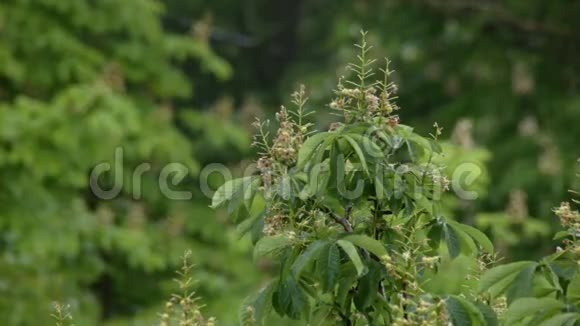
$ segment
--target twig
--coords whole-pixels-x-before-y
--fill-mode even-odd
[[[353,232],[353,229],[351,224],[348,220],[333,212],[334,213],[331,213],[332,218],[338,223],[342,225],[345,230],[346,231],[350,233],[351,232]]]
[[[349,220],[351,212],[352,212],[352,203],[350,203],[345,206],[345,216],[344,218],[337,214],[333,212],[329,212],[331,213],[331,217],[338,223],[342,225],[345,230],[345,231],[350,233],[354,231],[352,225]]]

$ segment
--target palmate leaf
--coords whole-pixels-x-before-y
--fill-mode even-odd
[[[531,296],[533,291],[533,280],[538,263],[533,262],[529,264],[523,269],[518,273],[509,289],[507,294],[507,298],[508,304],[512,302],[516,299],[523,297]]]
[[[240,325],[246,326],[262,325],[264,318],[269,315],[269,314],[272,309],[272,297],[274,290],[277,286],[276,282],[273,281],[264,287],[256,294],[247,298],[244,301],[239,310],[239,317]]]
[[[558,314],[547,319],[540,323],[538,326],[574,326],[576,322],[580,321],[580,313],[561,313],[563,314]]]
[[[247,176],[249,177],[239,178],[225,182],[214,194],[212,200],[212,204],[210,207],[214,209],[221,207],[227,204],[227,211],[230,216],[236,222],[244,219],[248,217],[250,213],[250,209],[256,192],[261,180],[258,176]]]
[[[329,161],[329,174],[328,185],[327,183],[329,189],[339,189],[339,182],[344,179],[344,155],[341,153],[339,151],[337,142],[334,142],[330,148]]]
[[[284,235],[280,234],[261,238],[256,244],[254,250],[254,259],[266,257],[270,257],[278,255],[284,249],[292,244],[292,242],[289,238]]]
[[[450,255],[453,259],[455,257],[451,253],[458,254],[458,250],[467,255],[472,255],[477,253],[477,247],[474,241],[475,241],[485,250],[489,252],[493,252],[493,246],[487,237],[480,231],[474,228],[464,224],[462,224],[452,220],[448,220],[444,225],[443,229],[445,234],[448,247],[450,251]],[[450,245],[455,245],[458,239],[459,245],[460,246],[451,248]]]
[[[473,239],[468,234],[464,232],[461,228],[452,226],[452,227],[456,232],[460,240],[461,252],[465,254],[466,255],[471,256],[477,254],[478,250],[476,245]]]
[[[508,310],[504,313],[503,318],[506,325],[512,325],[528,317],[541,315],[545,318],[551,316],[559,311],[563,308],[564,304],[556,299],[550,298],[521,298],[516,300],[509,306]]]
[[[334,286],[339,274],[340,266],[340,253],[338,247],[333,242],[322,249],[317,260],[317,273],[320,278],[323,292],[329,292]]]
[[[296,167],[298,169],[302,169],[311,158],[318,149],[319,146],[329,137],[336,137],[328,132],[320,132],[308,138],[301,147],[298,153],[298,157]]]
[[[296,279],[299,279],[300,274],[306,265],[313,261],[316,256],[329,245],[329,240],[323,239],[325,240],[318,240],[310,244],[302,254],[298,258],[294,263],[291,268],[291,270],[294,275]]]
[[[407,150],[409,154],[409,159],[410,157],[411,161],[416,162],[420,154],[418,152],[416,144],[412,142],[407,139],[404,140],[404,141],[407,147]]]
[[[471,226],[452,221],[454,227],[459,229],[470,236],[472,238],[480,245],[482,249],[489,253],[493,254],[494,252],[493,244],[485,234],[479,230]]]
[[[492,308],[491,306],[482,302],[478,301],[479,302],[475,302],[475,305],[482,314],[485,320],[486,325],[489,326],[498,326],[499,322],[496,313]]]
[[[361,147],[357,141],[349,135],[345,135],[342,137],[347,140],[350,145],[357,155],[363,168],[363,171],[368,175],[369,175],[369,171],[365,155]]]
[[[306,313],[308,301],[306,295],[297,282],[291,274],[289,276],[279,282],[277,290],[273,294],[273,305],[280,316],[287,316],[293,319],[298,319]]]
[[[354,264],[346,263],[340,266],[340,269],[338,281],[338,285],[336,290],[335,301],[339,306],[345,309],[350,309],[351,305],[351,300],[350,295],[351,291],[356,284],[357,280],[359,277],[356,268],[352,265]]]
[[[511,286],[513,281],[521,271],[532,264],[537,264],[536,262],[528,261],[521,262],[516,262],[495,267],[485,272],[480,281],[480,285],[479,292],[489,291],[492,297],[493,298],[502,294],[507,288]]]
[[[564,291],[560,283],[560,281],[558,277],[552,267],[550,263],[546,261],[540,265],[540,267],[547,284],[545,287],[549,292],[556,291],[560,292],[558,293],[563,293]]]
[[[399,135],[404,138],[408,138],[412,135],[414,128],[404,124],[398,124],[394,129],[398,135]]]
[[[454,326],[471,326],[471,318],[467,309],[463,306],[459,300],[453,297],[451,297],[446,300],[446,308],[449,316]]]
[[[386,179],[384,171],[382,171],[379,165],[376,165],[374,178],[373,182],[374,186],[375,194],[374,194],[377,199],[380,200],[387,198],[391,197],[389,193],[386,188],[385,190],[385,185],[388,185],[388,181]]]
[[[327,305],[323,305],[325,306],[320,306],[312,312],[310,317],[308,321],[308,325],[313,326],[320,326],[327,325],[328,321],[328,317],[331,316],[332,311],[334,307]]]
[[[349,235],[343,238],[342,239],[350,242],[357,246],[362,248],[373,254],[379,258],[388,255],[388,253],[384,246],[378,241],[372,238],[365,235],[353,234],[354,235]]]
[[[573,302],[580,303],[580,273],[577,273],[573,279],[570,282],[567,288],[566,295],[566,296],[569,300]]]
[[[229,201],[237,201],[245,199],[246,195],[250,196],[252,189],[252,185],[255,181],[260,179],[256,176],[249,176],[247,177],[239,178],[227,181],[221,186],[218,189],[214,194],[212,198],[211,208],[215,209],[223,206]]]
[[[343,240],[338,240],[337,243],[345,252],[348,256],[352,262],[355,268],[356,268],[357,274],[359,277],[363,275],[366,271],[366,268],[361,259],[355,246],[350,242]]]
[[[462,326],[483,325],[487,325],[486,321],[482,313],[475,304],[471,302],[464,298],[457,296],[449,296],[445,301],[448,314],[454,326]]]
[[[263,221],[263,219],[266,215],[266,210],[263,210],[255,216],[244,221],[238,224],[236,228],[236,234],[241,238],[258,226],[255,224],[262,224],[259,222]]]
[[[368,137],[364,135],[360,134],[348,134],[348,136],[355,140],[362,150],[366,157],[372,160],[380,159],[384,157],[384,152],[382,148]]]
[[[358,283],[357,292],[354,301],[355,305],[359,311],[363,311],[374,302],[377,297],[378,293],[378,286],[381,279],[382,274],[381,270],[383,265],[373,260],[369,261],[369,267],[368,271],[365,275],[361,277]]]
[[[454,258],[458,256],[461,250],[461,240],[455,229],[448,224],[443,224],[443,230],[444,237],[448,250],[448,252],[451,258]]]

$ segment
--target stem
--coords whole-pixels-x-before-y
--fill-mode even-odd
[[[331,215],[334,220],[338,223],[342,225],[345,230],[345,231],[350,233],[354,231],[353,230],[351,223],[346,219],[335,213],[332,213]]]

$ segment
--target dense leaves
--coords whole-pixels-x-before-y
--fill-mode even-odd
[[[439,215],[442,193],[449,187],[440,167],[432,162],[433,157],[441,154],[437,143],[438,128],[430,140],[415,133],[412,128],[398,123],[398,118],[393,117],[393,104],[389,97],[392,84],[366,83],[371,67],[366,57],[368,49],[363,33],[359,66],[355,69],[359,82],[340,81],[332,107],[344,114],[345,122],[326,132],[313,132],[302,141],[306,133],[299,110],[296,120],[292,120],[284,107],[277,117],[281,125],[272,144],[264,135],[262,123],[257,123],[260,138],[255,142],[261,146],[263,156],[258,160],[259,184],[253,184],[253,176],[226,182],[214,195],[214,207],[225,206],[236,221],[235,211],[243,208],[250,213],[253,200],[241,200],[242,194],[248,194],[247,198],[259,197],[266,201],[263,234],[255,247],[255,257],[269,257],[279,265],[279,275],[270,301],[277,315],[308,321],[313,318],[323,324],[341,320],[346,323],[369,322],[402,323],[406,320],[425,321],[435,318],[442,324],[448,318],[459,325],[483,324],[496,317],[489,309],[481,311],[476,304],[461,297],[432,295],[422,289],[420,284],[427,281],[430,273],[437,273],[439,265],[439,246],[424,236],[434,233],[435,238],[443,239],[442,246],[447,247],[451,260],[462,253],[474,261],[479,254],[494,252],[490,240],[480,231]],[[243,321],[252,320],[247,314],[243,314]],[[441,306],[446,304],[449,317]],[[298,109],[302,109],[304,102],[298,102]],[[302,98],[303,89],[295,97]]]
[[[225,183],[214,195],[214,207],[225,206],[235,221],[238,217],[235,212],[241,208],[251,213],[255,195],[265,202],[262,233],[255,246],[255,257],[269,257],[280,269],[273,283],[272,297],[260,302],[260,309],[271,305],[277,314],[308,323],[358,325],[371,324],[496,325],[573,323],[577,317],[577,248],[576,238],[578,213],[564,205],[556,211],[564,226],[570,226],[561,238],[573,237],[559,252],[538,262],[531,261],[513,262],[488,269],[487,265],[494,262],[494,245],[482,231],[444,215],[444,193],[450,182],[441,171],[438,158],[443,154],[438,143],[440,128],[436,125],[430,140],[421,136],[393,115],[392,83],[369,82],[373,60],[368,59],[369,47],[363,34],[358,63],[350,65],[355,73],[355,81],[340,79],[331,107],[344,117],[344,123],[334,123],[329,131],[309,132],[302,119],[304,101],[294,101],[299,107],[294,121],[284,106],[277,116],[280,127],[274,140],[270,141],[263,132],[264,123],[255,123],[259,130],[256,142],[261,151],[257,166],[259,175],[237,179]],[[434,288],[430,279],[442,279],[446,270],[461,261],[477,268],[465,268],[465,281],[461,286],[446,293],[445,287]],[[262,314],[258,319],[251,317],[257,307],[249,306],[241,321],[245,324],[262,323]],[[300,89],[294,98],[304,98],[304,90]],[[390,72],[384,69],[385,81]]]

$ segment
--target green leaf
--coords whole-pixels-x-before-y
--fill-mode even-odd
[[[307,298],[303,291],[299,286],[294,277],[291,275],[284,280],[279,282],[278,290],[274,293],[274,301],[278,304],[274,305],[279,309],[277,310],[282,316],[286,315],[293,319],[299,319],[307,306]]]
[[[387,193],[385,187],[385,179],[384,172],[377,164],[373,182],[374,181],[375,194],[374,194],[377,199],[380,200],[387,198]]]
[[[516,300],[509,306],[508,310],[504,313],[503,318],[506,325],[512,325],[524,318],[534,315],[551,313],[556,312],[563,308],[563,303],[555,299],[549,298],[521,298]]]
[[[441,236],[443,232],[443,228],[441,223],[436,223],[432,225],[427,234],[427,236],[429,240],[429,244],[433,250],[437,250],[439,248],[441,241]]]
[[[359,158],[360,161],[364,171],[367,175],[369,175],[369,171],[368,167],[364,153],[358,143],[349,135],[344,135],[343,137],[348,141],[350,145],[356,153]]]
[[[422,149],[422,152],[430,152],[434,151],[434,149],[430,140],[419,135],[415,133],[414,133],[409,136],[409,140],[416,144],[416,146]]]
[[[252,244],[255,245],[264,235],[263,231],[264,225],[264,219],[266,216],[265,212],[264,214],[261,214],[256,218],[250,231],[250,236]]]
[[[349,134],[348,136],[355,140],[359,145],[362,145],[362,149],[364,149],[365,156],[375,159],[384,157],[384,153],[382,149],[374,142],[369,138],[360,134]]]
[[[445,237],[445,241],[448,249],[448,252],[451,258],[454,258],[458,256],[461,250],[461,240],[458,234],[457,235],[457,231],[448,224],[444,224],[443,227],[443,232]]]
[[[545,278],[550,285],[551,288],[561,293],[565,292],[564,291],[560,283],[559,279],[557,275],[553,269],[550,263],[546,261],[543,261],[545,262],[541,265],[542,267],[543,274]]]
[[[465,232],[460,228],[452,225],[451,227],[455,230],[460,240],[461,252],[468,256],[477,254],[478,250],[476,245],[473,239]]]
[[[464,298],[457,296],[449,296],[445,301],[448,314],[453,323],[454,326],[464,326],[481,325],[485,325],[485,320],[483,315],[479,309],[472,303]]]
[[[579,302],[580,300],[580,273],[576,273],[575,277],[571,280],[567,288],[566,295],[566,296],[570,301],[575,302]]]
[[[239,313],[239,319],[242,326],[248,325],[249,326],[258,325],[262,325],[263,319],[269,314],[272,309],[272,295],[277,285],[275,282],[271,282],[266,286],[264,287],[256,294],[247,298],[241,306]]]
[[[292,241],[284,235],[275,235],[261,238],[256,244],[254,250],[254,259],[265,257],[270,257],[278,255],[283,249],[291,245]]]
[[[298,157],[296,167],[298,169],[302,169],[311,158],[318,148],[321,143],[328,137],[334,137],[328,133],[330,132],[322,132],[315,134],[308,138],[301,147],[298,153]]]
[[[536,269],[538,267],[538,263],[533,262],[533,263],[528,264],[525,268],[520,271],[514,280],[507,294],[507,298],[508,304],[519,298],[531,296],[533,291],[533,280]]]
[[[482,314],[485,320],[485,325],[488,326],[499,326],[499,322],[496,314],[494,310],[489,305],[479,301],[474,303],[476,306]]]
[[[407,144],[407,148],[409,155],[410,159],[414,162],[417,161],[418,155],[415,143],[410,142],[407,138],[405,141],[406,146]]]
[[[336,288],[335,302],[337,302],[340,307],[344,307],[346,309],[350,309],[351,303],[351,291],[357,282],[358,276],[356,269],[353,264],[345,263],[340,266],[339,276],[337,290]]]
[[[361,259],[355,246],[350,242],[343,240],[338,240],[337,243],[345,252],[348,256],[354,265],[357,271],[358,277],[362,276],[365,272],[365,267]]]
[[[480,292],[486,291],[493,287],[498,285],[501,282],[516,277],[517,273],[533,262],[529,261],[524,261],[520,262],[516,262],[498,266],[491,269],[485,272],[482,277],[480,281]],[[506,289],[505,288],[501,289],[497,289],[495,296],[500,294]],[[506,286],[510,286],[509,282]]]
[[[250,211],[256,191],[261,182],[261,178],[257,176],[249,176],[228,181],[217,190],[212,199],[212,204],[210,207],[215,209],[221,207],[227,203],[227,212],[235,223],[246,218],[250,215]]]
[[[454,326],[471,326],[471,319],[468,312],[458,299],[454,297],[449,297],[446,301],[446,308],[449,316]]]
[[[560,231],[558,232],[554,235],[553,240],[558,240],[568,236],[569,234],[569,232],[567,231]]]
[[[299,279],[300,274],[306,265],[310,263],[323,248],[328,244],[328,240],[317,240],[309,245],[306,250],[302,253],[294,263],[291,268],[292,273],[294,274],[296,279]]]
[[[317,309],[313,311],[308,321],[308,325],[311,326],[320,326],[327,325],[328,323],[328,317],[331,316],[331,313],[333,309],[331,306],[325,305],[326,306],[321,306],[317,308]]]
[[[226,202],[231,201],[235,201],[237,204],[251,195],[252,191],[256,184],[255,183],[259,178],[255,176],[249,176],[247,177],[230,180],[224,183],[213,195],[211,208],[215,209],[223,206]]]
[[[339,273],[340,265],[340,255],[339,250],[336,245],[333,243],[324,248],[320,253],[317,262],[317,266],[318,274],[321,278],[322,288],[324,292],[330,291],[334,286]]]
[[[355,305],[359,311],[363,311],[374,302],[378,294],[378,286],[382,275],[381,271],[382,265],[374,260],[369,262],[369,269],[367,273],[359,279],[357,290],[357,293],[354,299]]]
[[[542,322],[539,326],[563,326],[567,325],[571,326],[575,325],[574,321],[575,322],[580,320],[580,313],[564,313],[562,314],[558,314]]]
[[[393,147],[393,143],[390,135],[388,135],[382,130],[378,130],[376,134],[386,145],[392,148]]]
[[[266,214],[266,210],[262,210],[258,215],[252,218],[246,220],[238,224],[236,228],[236,234],[241,238],[249,232],[255,227],[256,223],[258,223],[263,219]]]
[[[485,234],[479,230],[473,227],[468,225],[455,222],[455,225],[471,237],[480,245],[482,249],[489,253],[493,254],[494,252],[493,244]]]
[[[379,258],[388,255],[387,251],[382,244],[382,243],[372,238],[365,235],[354,234],[346,236],[342,239],[350,242],[359,247],[365,249]]]
[[[403,124],[399,124],[395,127],[395,131],[401,136],[405,138],[407,138],[411,136],[413,132],[414,128]]]

